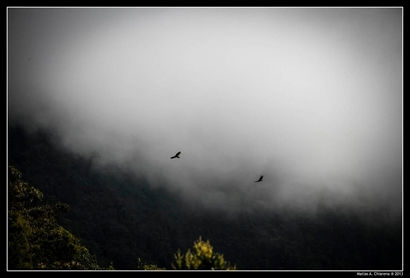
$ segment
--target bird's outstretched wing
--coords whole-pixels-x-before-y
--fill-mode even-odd
[[[180,151],[179,152],[175,154],[175,155],[170,158],[172,159],[177,158],[181,158],[178,156],[182,153]]]

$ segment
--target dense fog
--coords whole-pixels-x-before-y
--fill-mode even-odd
[[[402,9],[392,8],[8,8],[8,105],[9,125],[22,124],[29,130],[45,128],[59,135],[61,147],[93,159],[94,167],[103,171],[104,166],[116,165],[144,179],[153,187],[162,187],[199,206],[226,210],[291,207],[314,211],[320,204],[339,205],[356,209],[381,208],[401,213],[402,187]],[[180,150],[180,158],[169,159]],[[263,182],[254,183],[263,174]]]

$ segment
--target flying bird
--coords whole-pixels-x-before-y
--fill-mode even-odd
[[[170,157],[170,159],[179,158],[181,158],[178,156],[182,153],[180,152],[181,151],[177,152],[174,156]]]
[[[261,176],[260,177],[257,181],[254,182],[261,182],[262,181],[264,176],[263,175]]]

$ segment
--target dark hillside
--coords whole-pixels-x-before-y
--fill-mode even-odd
[[[95,254],[100,265],[107,266],[112,262],[115,269],[136,269],[139,257],[148,263],[168,268],[177,249],[186,250],[200,236],[205,239],[209,239],[213,246],[240,269],[401,269],[401,227],[399,221],[393,225],[374,225],[362,220],[363,216],[335,209],[324,209],[320,214],[309,217],[284,211],[275,213],[242,214],[237,217],[229,217],[216,212],[203,212],[185,206],[175,197],[163,190],[151,188],[144,180],[137,180],[118,168],[102,169],[93,166],[92,160],[72,154],[57,147],[54,143],[52,134],[42,131],[30,135],[18,127],[9,127],[9,164],[19,168],[27,181],[36,186],[53,202],[61,201],[70,204],[71,210],[60,220],[71,231],[78,236],[91,253]]]

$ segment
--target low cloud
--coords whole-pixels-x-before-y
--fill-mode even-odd
[[[154,187],[163,187],[200,206],[230,210],[263,207],[269,209],[286,206],[313,210],[322,203],[362,208],[385,207],[394,211],[401,211],[401,140],[402,134],[401,9],[159,9],[34,9],[8,8],[9,114],[10,124],[21,123],[30,128],[47,128],[55,131],[61,139],[61,146],[85,156],[94,155],[96,166],[116,165],[144,178]],[[182,152],[180,159],[168,159],[178,151]],[[253,183],[261,174],[265,177],[263,183]]]

